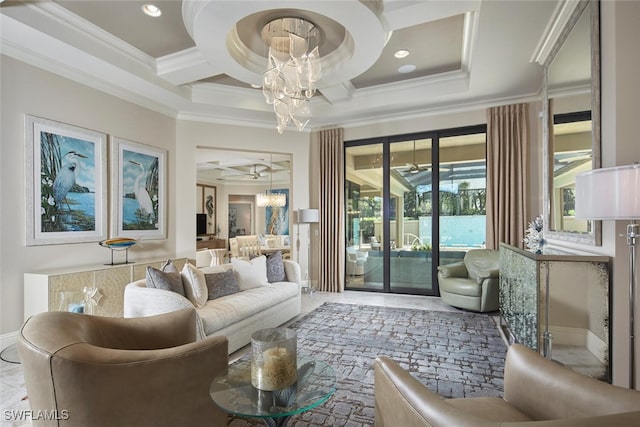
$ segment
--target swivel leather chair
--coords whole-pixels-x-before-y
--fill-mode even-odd
[[[486,249],[472,249],[467,252],[462,261],[440,266],[438,266],[438,283],[442,301],[454,307],[480,312],[487,312],[499,310],[499,251]]]
[[[138,318],[112,318],[65,312],[45,312],[29,318],[21,328],[17,345],[24,372],[29,404],[33,413],[46,413],[50,416],[32,420],[34,426],[102,427],[125,426],[227,426],[227,415],[216,407],[209,394],[210,383],[217,374],[222,372],[228,366],[227,339],[223,335],[196,341],[196,313],[192,308],[155,316]]]
[[[625,427],[636,427],[640,425],[640,392],[615,386],[573,371],[543,357],[539,354],[519,344],[512,344],[507,353],[504,378],[504,397],[480,397],[445,399],[432,392],[388,357],[379,356],[374,363],[375,401],[375,427],[454,427],[602,427],[606,426]]]

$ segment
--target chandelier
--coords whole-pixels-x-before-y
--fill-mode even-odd
[[[261,34],[262,39],[269,48],[267,69],[263,75],[263,93],[268,104],[272,105],[277,118],[277,130],[281,135],[290,122],[294,123],[298,131],[302,131],[309,121],[311,115],[309,101],[315,93],[316,89],[315,84],[320,78],[322,74],[318,49],[318,41],[319,31],[313,23],[300,18],[285,17],[276,19],[269,22],[263,27]]]
[[[274,193],[272,187],[273,166],[272,155],[271,156],[270,179],[270,183],[269,190],[263,193],[256,194],[256,203],[258,207],[282,207],[286,205],[286,195],[282,193]]]

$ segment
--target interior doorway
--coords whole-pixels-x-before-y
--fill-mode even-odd
[[[251,199],[251,196],[247,196],[229,195],[228,212],[228,222],[229,238],[254,234],[253,223],[252,219],[254,215],[254,203]]]

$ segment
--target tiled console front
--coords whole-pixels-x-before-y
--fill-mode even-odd
[[[99,265],[87,266],[55,271],[46,271],[24,274],[24,307],[25,319],[35,314],[42,312],[59,310],[61,299],[61,292],[69,292],[73,291],[82,292],[85,287],[97,289],[101,296],[92,314],[103,316],[118,317],[123,317],[124,289],[127,284],[133,281],[145,278],[147,265],[160,268],[166,260],[144,261],[113,266],[107,265]],[[186,258],[173,260],[179,270],[186,263]]]
[[[550,357],[552,343],[585,348],[604,364],[608,371],[605,376],[610,375],[610,330],[609,326],[610,292],[610,258],[606,256],[573,254],[559,249],[546,248],[542,254],[536,254],[502,243],[500,247],[500,308],[501,320],[514,341],[519,342]]]

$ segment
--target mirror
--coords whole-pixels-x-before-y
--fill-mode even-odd
[[[578,3],[545,64],[544,99],[544,116],[547,124],[543,130],[545,157],[544,186],[547,190],[545,194],[545,235],[547,239],[568,241],[582,244],[601,245],[601,221],[582,221],[574,219],[574,206],[575,176],[580,172],[600,167],[600,78],[599,55],[599,2],[585,0]]]
[[[291,154],[221,149],[209,147],[196,147],[197,184],[215,186],[217,198],[216,211],[220,237],[224,239],[235,237],[239,235],[269,234],[290,235]],[[274,208],[256,206],[255,195],[270,190],[287,194],[287,203],[284,207]]]

